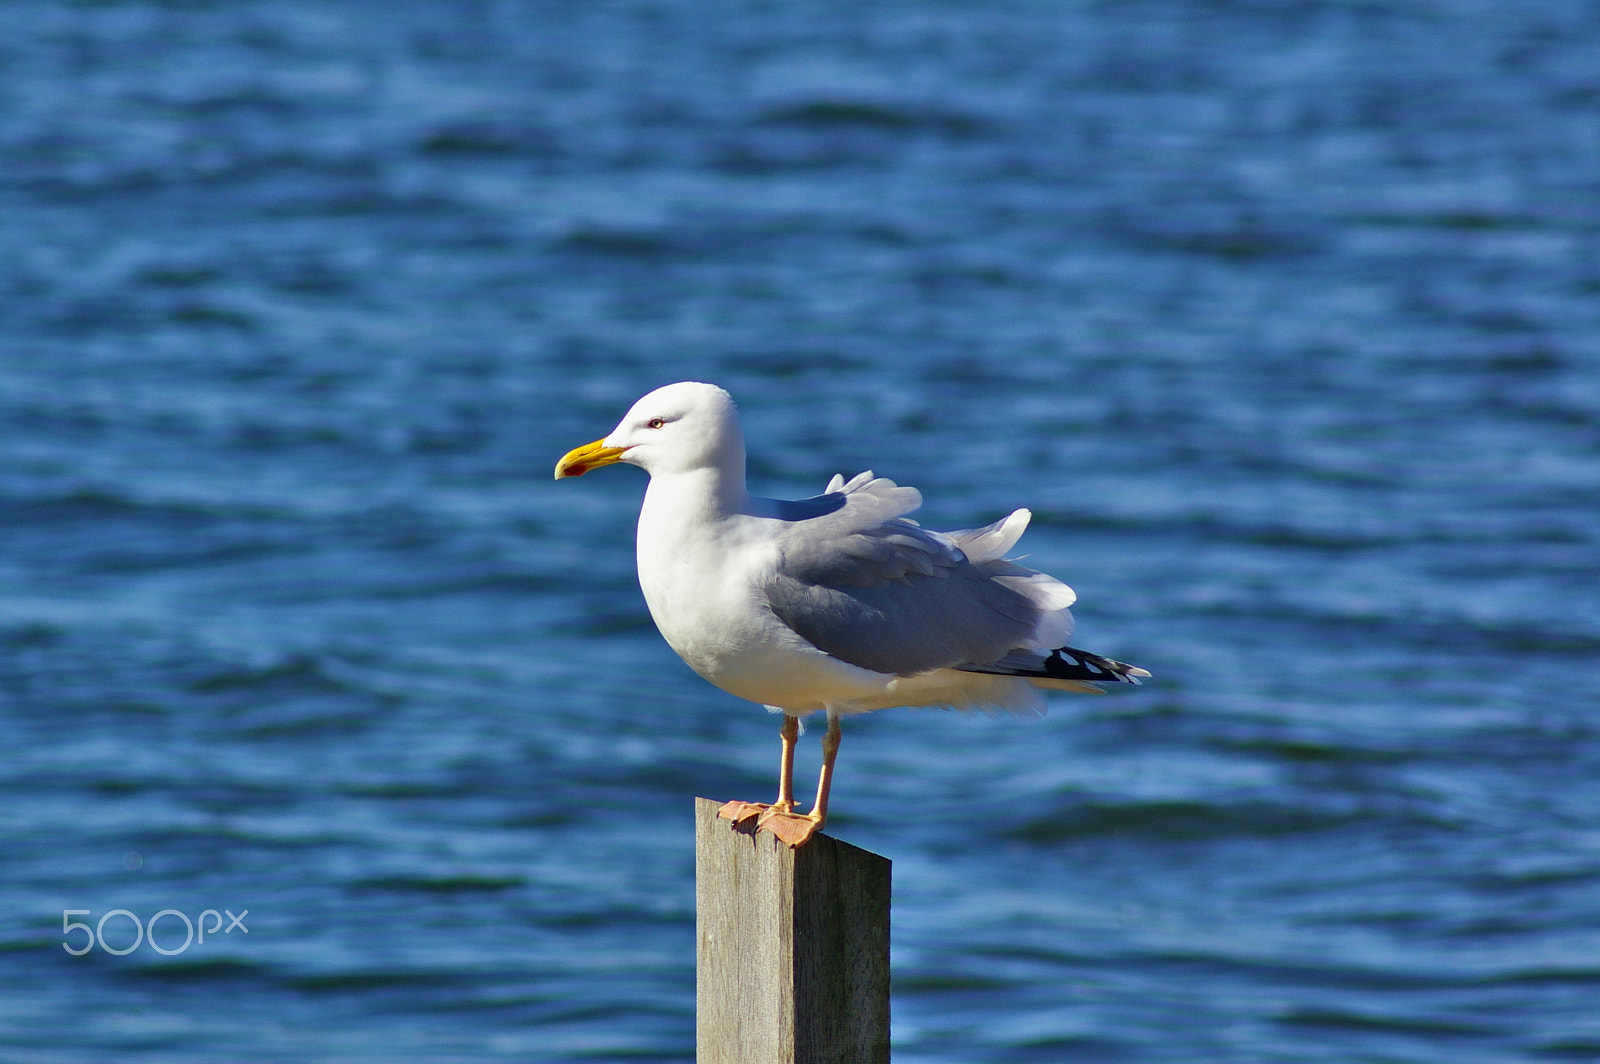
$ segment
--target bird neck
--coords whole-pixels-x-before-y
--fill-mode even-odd
[[[641,520],[708,522],[745,512],[749,505],[743,458],[740,454],[736,460],[679,472],[652,474],[641,512]]]

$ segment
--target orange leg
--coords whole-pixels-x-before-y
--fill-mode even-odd
[[[733,821],[736,826],[744,826],[754,820],[759,828],[764,828],[792,847],[801,846],[825,824],[835,760],[842,736],[838,715],[830,711],[828,715],[828,728],[822,740],[823,759],[816,797],[811,811],[805,815],[795,812],[792,786],[794,749],[798,731],[798,718],[787,717],[780,733],[783,745],[778,800],[771,805],[736,801],[727,803],[719,809],[719,817]]]
[[[799,730],[799,718],[786,715],[780,731],[781,747],[782,745],[778,799],[773,806],[786,812],[792,811],[795,805],[793,794],[793,765],[795,748]]]
[[[781,752],[779,787],[777,801],[771,804],[753,802],[733,801],[724,804],[719,810],[719,817],[733,821],[736,826],[742,826],[756,819],[769,810],[776,810],[786,813],[792,812],[796,804],[793,797],[793,766],[795,747],[799,731],[799,718],[786,715],[780,730]]]
[[[811,812],[803,815],[787,811],[781,812],[775,808],[762,813],[758,820],[758,826],[768,830],[792,847],[801,846],[825,825],[835,760],[842,736],[838,715],[828,712],[828,728],[822,740],[823,759],[816,796]]]

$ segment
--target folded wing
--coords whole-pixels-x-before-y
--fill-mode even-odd
[[[819,504],[792,511],[810,516],[784,522],[777,537],[777,562],[763,589],[773,613],[801,637],[833,657],[876,672],[906,677],[937,669],[989,665],[1020,649],[1045,650],[1063,644],[1071,633],[1072,590],[1053,578],[1006,561],[1001,557],[1024,532],[1030,515],[1023,509],[985,528],[949,533],[927,531],[904,516],[920,506],[920,492],[866,472],[847,482],[836,476]]]

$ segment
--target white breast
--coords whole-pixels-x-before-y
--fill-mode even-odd
[[[891,679],[834,659],[800,638],[771,612],[765,598],[763,573],[773,565],[773,556],[759,549],[765,520],[737,514],[719,523],[714,535],[676,536],[671,524],[649,520],[648,506],[641,513],[638,559],[639,580],[651,615],[665,640],[694,671],[715,685],[740,698],[790,710],[814,710],[880,694]]]

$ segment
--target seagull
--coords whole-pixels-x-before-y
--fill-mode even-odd
[[[848,481],[836,474],[821,495],[797,501],[753,497],[746,488],[746,450],[735,403],[727,391],[711,384],[684,381],[657,389],[638,400],[606,437],[566,453],[554,468],[558,481],[618,462],[643,468],[650,477],[637,522],[637,574],[650,614],[666,642],[695,672],[724,691],[783,714],[779,784],[775,803],[728,801],[718,814],[745,829],[752,821],[794,848],[803,844],[825,825],[842,716],[902,705],[1043,713],[1042,689],[1101,694],[1104,685],[1137,684],[1147,670],[1068,646],[1075,593],[1066,583],[1003,558],[1027,528],[1031,515],[1025,508],[982,528],[941,533],[923,528],[906,516],[921,505],[920,492],[865,471]],[[793,791],[793,759],[800,718],[818,711],[826,713],[822,768],[810,811],[797,812]]]

